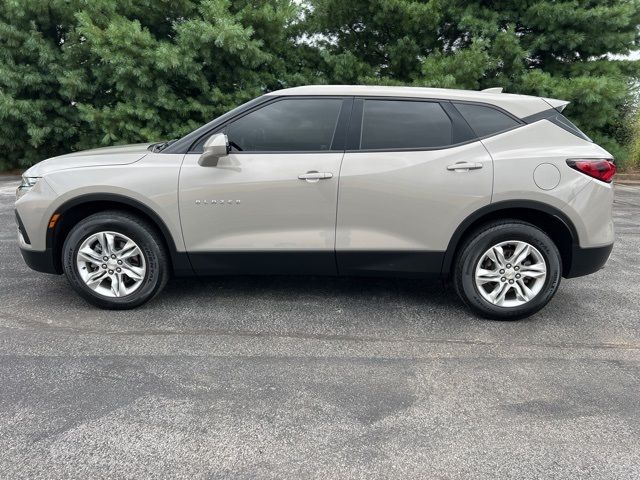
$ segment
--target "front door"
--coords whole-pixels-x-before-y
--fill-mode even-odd
[[[339,98],[285,98],[279,98],[230,122],[222,128],[228,137],[232,150],[228,156],[220,158],[216,167],[203,167],[198,164],[200,153],[186,153],[179,181],[179,198],[181,221],[186,248],[195,271],[202,274],[247,273],[301,273],[336,274],[334,255],[336,211],[339,169],[344,154],[343,135],[339,134],[338,118],[348,118],[351,100]]]

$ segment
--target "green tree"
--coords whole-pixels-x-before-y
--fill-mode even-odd
[[[300,8],[291,0],[142,0],[134,2],[127,0],[2,0],[0,10],[0,119],[2,123],[0,168],[25,167],[45,157],[70,150],[119,143],[162,139],[180,136],[229,109],[259,94],[291,84],[305,83],[301,62],[294,58],[299,49],[291,49],[296,33],[293,29]]]
[[[64,68],[61,61],[61,45],[66,34],[65,19],[73,18],[73,7],[60,2],[57,9],[47,8],[47,2],[38,2],[1,1],[0,13],[0,169],[28,165],[35,160],[57,153],[73,144],[77,134],[74,107],[61,96],[57,76],[61,74]]]
[[[309,0],[305,3],[285,0],[0,0],[0,169],[27,166],[43,158],[71,150],[110,144],[178,137],[236,105],[267,91],[307,83],[375,83],[467,88],[504,87],[509,92],[570,99],[569,115],[591,136],[622,159],[625,155],[621,146],[628,140],[639,70],[638,62],[616,60],[638,46],[639,0],[516,0],[495,2],[447,0]]]
[[[638,111],[634,111],[634,115],[630,116],[629,127],[630,133],[628,142],[629,144],[629,153],[627,166],[631,169],[640,169],[640,115]]]
[[[320,35],[317,44],[323,53],[329,82],[410,84],[426,86],[474,89],[501,86],[508,92],[560,98],[572,101],[568,113],[587,133],[621,159],[627,156],[622,146],[628,134],[627,120],[640,71],[638,62],[612,59],[615,54],[624,56],[639,46],[640,2],[636,0],[563,0],[553,1],[531,0],[478,1],[438,0],[417,1],[405,0],[314,0],[308,4],[307,31]]]

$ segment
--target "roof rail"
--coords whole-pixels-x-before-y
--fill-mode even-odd
[[[491,93],[502,93],[503,91],[503,87],[493,87],[491,88],[483,89],[482,92]]]

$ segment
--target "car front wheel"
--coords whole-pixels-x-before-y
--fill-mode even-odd
[[[512,220],[491,223],[484,226],[469,237],[462,247],[457,259],[454,276],[454,282],[457,293],[470,308],[484,317],[494,319],[513,320],[529,316],[544,307],[551,299],[557,290],[561,280],[561,257],[555,244],[543,231],[528,223]]]
[[[169,273],[168,261],[163,245],[154,229],[145,222],[135,216],[122,212],[113,211],[94,214],[79,222],[68,235],[63,248],[63,263],[65,274],[73,288],[84,298],[94,305],[108,309],[127,309],[136,307],[149,300],[159,293],[166,283]]]

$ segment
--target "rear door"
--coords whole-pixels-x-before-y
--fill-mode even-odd
[[[227,134],[232,150],[229,155],[221,158],[216,167],[203,167],[198,164],[200,153],[198,146],[185,156],[180,176],[180,212],[185,244],[194,269],[201,274],[242,273],[302,273],[335,274],[335,226],[339,167],[344,154],[344,138],[352,102],[352,98],[318,97],[314,98],[282,97],[231,121],[220,129]]]
[[[360,98],[355,101],[340,177],[336,238],[336,250],[338,269],[341,274],[376,274],[439,275],[445,250],[455,229],[470,213],[491,202],[493,167],[491,157],[458,111],[448,102],[398,98]]]

